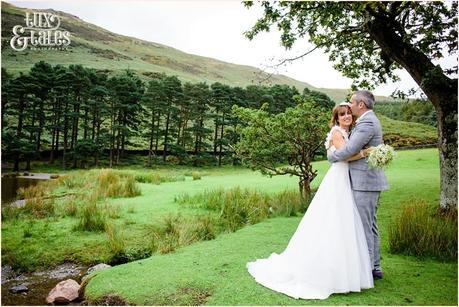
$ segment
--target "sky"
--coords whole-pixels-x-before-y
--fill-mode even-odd
[[[232,63],[252,66],[265,69],[282,59],[291,58],[313,48],[306,40],[298,41],[291,50],[287,51],[280,45],[279,33],[274,28],[271,32],[260,34],[250,41],[244,37],[243,32],[249,30],[255,23],[258,17],[262,16],[262,10],[256,6],[247,10],[240,1],[228,0],[213,1],[209,0],[183,0],[179,1],[141,0],[112,0],[46,1],[38,0],[34,1],[10,0],[9,2],[20,7],[35,8],[50,8],[75,15],[87,22],[95,24],[113,32],[163,44],[189,53],[213,58]],[[352,81],[333,68],[333,63],[329,62],[328,56],[319,49],[305,57],[277,70],[277,72],[320,88],[349,88]],[[396,89],[406,90],[418,86],[406,71],[399,71],[401,81],[380,86],[374,90],[374,94],[388,96]],[[457,59],[448,59],[442,62],[449,64]]]

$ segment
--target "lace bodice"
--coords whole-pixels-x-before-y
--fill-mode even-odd
[[[326,140],[324,144],[327,151],[332,150],[333,152],[336,148],[332,145],[331,144],[333,133],[334,131],[338,130],[343,136],[346,142],[348,141],[349,136],[348,132],[343,129],[339,126],[335,125],[336,126],[333,126],[327,135],[327,136]]]

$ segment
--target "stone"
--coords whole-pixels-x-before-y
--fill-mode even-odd
[[[22,284],[20,285],[14,286],[9,289],[10,291],[10,292],[14,293],[18,293],[27,292],[28,291],[28,287]]]
[[[7,265],[1,267],[1,284],[2,284],[8,281],[14,277],[15,273],[11,266]]]
[[[79,294],[80,285],[76,281],[72,279],[68,279],[58,283],[50,292],[45,300],[49,304],[57,303],[61,304],[64,303],[68,303],[78,298]]]
[[[11,203],[11,206],[15,208],[20,208],[24,207],[26,202],[25,199],[19,199],[21,200],[17,200]]]
[[[89,275],[97,271],[104,269],[110,268],[112,266],[102,263],[89,268],[86,273],[82,278],[82,282],[84,282]]]
[[[52,279],[62,280],[66,278],[74,278],[81,274],[81,272],[83,268],[74,264],[70,263],[65,263],[51,270],[33,273],[33,275],[46,277]]]

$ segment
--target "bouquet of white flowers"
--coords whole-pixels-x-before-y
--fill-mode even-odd
[[[383,144],[381,144],[377,146],[369,153],[368,160],[367,160],[370,167],[382,169],[386,168],[394,158],[396,154],[394,148],[389,145]]]

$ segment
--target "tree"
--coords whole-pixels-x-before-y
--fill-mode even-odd
[[[307,97],[311,97],[312,100],[318,105],[330,110],[331,111],[335,105],[335,103],[330,97],[323,93],[318,91],[310,90],[308,88],[304,88],[303,92],[303,96]]]
[[[148,111],[149,111],[150,119],[148,127],[149,145],[148,166],[151,167],[154,154],[158,150],[158,146],[160,133],[160,127],[161,107],[166,99],[162,79],[165,78],[165,75],[153,79],[149,81],[147,89],[142,99],[143,102]],[[153,151],[153,143],[155,143],[155,151]]]
[[[13,171],[19,171],[19,164],[21,157],[26,157],[28,162],[26,169],[30,170],[30,160],[36,152],[36,148],[35,143],[31,141],[31,138],[27,138],[25,132],[29,132],[32,137],[34,135],[32,126],[28,124],[34,115],[31,108],[28,108],[29,103],[32,99],[29,86],[31,82],[30,76],[21,73],[18,77],[12,79],[7,82],[2,83],[2,95],[8,102],[8,108],[2,108],[2,118],[6,117],[10,120],[4,120],[5,125],[2,126],[2,152],[13,156],[14,160]],[[2,104],[4,103],[2,98]]]
[[[271,115],[267,110],[269,105],[265,104],[258,111],[233,105],[233,114],[248,125],[241,129],[241,139],[235,146],[236,154],[254,170],[260,170],[263,174],[271,176],[276,175],[293,175],[299,177],[299,189],[301,196],[305,199],[309,198],[311,192],[310,183],[317,176],[317,171],[313,169],[311,163],[316,152],[323,144],[327,131],[328,111],[315,105],[313,101],[309,99],[302,100],[297,96],[297,106],[288,108],[282,113]]]
[[[115,162],[117,165],[124,154],[125,145],[127,144],[130,136],[137,133],[137,128],[140,123],[140,115],[143,108],[140,102],[144,93],[144,88],[143,83],[131,70],[126,70],[122,75],[112,77],[108,82],[108,86],[111,91],[111,103],[110,112],[112,116],[111,122],[112,140],[112,149],[113,147],[113,138],[116,138],[116,157]],[[113,150],[111,150],[111,162],[113,157]]]
[[[218,165],[221,166],[222,150],[223,147],[226,142],[224,138],[224,131],[227,124],[227,118],[232,106],[231,87],[227,85],[224,85],[218,82],[211,84],[212,96],[212,103],[214,111],[214,122],[215,126],[214,129],[213,152],[215,158],[217,155],[217,149],[218,147]]]
[[[31,91],[38,99],[38,109],[37,116],[38,122],[36,140],[36,151],[38,157],[40,153],[42,135],[47,119],[46,112],[49,107],[49,97],[54,81],[54,72],[52,67],[50,64],[43,61],[38,61],[30,70],[30,78],[31,82],[30,87]]]
[[[276,84],[269,88],[269,92],[272,97],[273,101],[272,106],[270,103],[270,111],[273,113],[277,113],[284,112],[287,107],[294,107],[296,103],[293,97],[296,95],[300,95],[298,91],[294,86],[290,87],[286,85],[278,85]]]
[[[206,83],[202,83],[194,84],[186,83],[184,87],[184,94],[190,108],[190,120],[192,120],[192,125],[187,130],[192,136],[193,141],[192,144],[194,156],[192,164],[197,167],[203,159],[203,152],[206,151],[209,145],[206,141],[211,138],[210,134],[213,133],[211,129],[205,127],[205,122],[210,120],[211,116],[210,111],[210,103],[211,91]]]
[[[174,128],[172,124],[173,123],[173,119],[177,117],[178,110],[177,105],[178,100],[183,99],[183,95],[182,84],[178,77],[174,76],[166,76],[163,80],[164,91],[166,99],[164,104],[162,104],[162,108],[161,112],[165,117],[165,126],[163,132],[164,137],[163,146],[163,162],[166,162],[166,157],[170,146],[173,142],[173,136]]]
[[[395,70],[404,67],[413,78],[435,107],[437,114],[439,140],[441,183],[440,208],[457,208],[457,109],[457,78],[448,77],[457,72],[457,64],[444,70],[432,62],[443,57],[447,54],[455,54],[458,48],[457,39],[458,34],[457,1],[447,4],[440,2],[391,1],[377,2],[318,2],[307,1],[305,2],[262,2],[263,15],[245,35],[252,40],[259,32],[268,31],[275,24],[281,32],[281,43],[287,48],[291,48],[295,41],[306,36],[316,47],[302,55],[306,55],[316,48],[323,48],[329,55],[330,60],[336,63],[334,67],[354,81],[353,87],[373,88],[377,84],[384,83],[387,79],[398,80]],[[246,7],[251,7],[253,2],[245,2]]]

